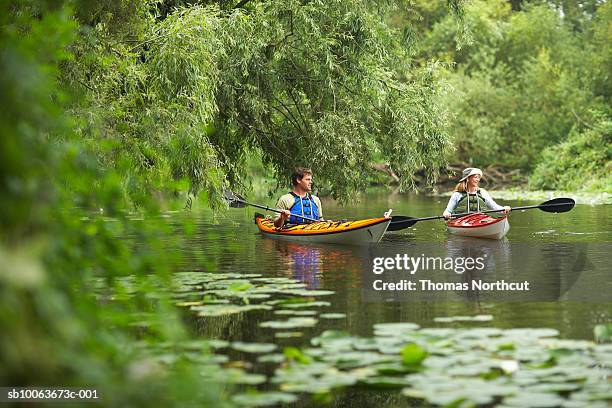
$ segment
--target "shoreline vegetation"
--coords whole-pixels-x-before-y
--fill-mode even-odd
[[[490,166],[484,169],[484,176],[482,186],[497,197],[503,200],[529,200],[534,201],[551,199],[557,197],[570,197],[575,199],[578,204],[596,205],[607,204],[612,204],[612,190],[603,190],[586,188],[574,190],[568,189],[536,189],[529,181],[529,177],[523,174],[520,169],[509,169],[499,166]],[[462,169],[468,167],[467,163],[456,163],[439,172],[447,176],[438,178],[433,186],[426,183],[421,175],[422,171],[417,171],[414,179],[417,193],[435,196],[450,196]],[[266,177],[267,172],[260,161],[252,160],[249,169],[253,177],[251,188],[254,195],[259,198],[270,197],[275,197],[289,188],[287,183],[283,184],[271,177]],[[372,164],[367,190],[378,189],[386,189],[393,193],[399,192],[399,185],[388,164]],[[331,198],[327,191],[320,191],[321,197]]]

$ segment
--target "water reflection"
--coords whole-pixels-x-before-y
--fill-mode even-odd
[[[408,242],[401,246],[388,245],[369,249],[369,253],[362,271],[362,279],[365,291],[364,302],[398,302],[423,300],[446,301],[465,301],[479,303],[483,301],[547,301],[570,300],[609,301],[609,296],[601,287],[612,279],[610,272],[603,273],[605,258],[607,244],[563,243],[514,243],[508,240],[487,240],[465,237],[449,236],[440,244],[432,243]],[[588,276],[581,286],[576,285],[586,271]]]
[[[467,271],[464,275],[464,281],[469,282],[482,279],[490,281],[504,280],[517,282],[526,281],[530,283],[530,290],[523,293],[513,294],[504,293],[497,299],[506,300],[557,301],[566,298],[577,300],[581,297],[585,300],[583,294],[578,290],[572,290],[583,272],[595,272],[595,266],[589,257],[597,260],[601,258],[603,248],[595,248],[602,246],[577,243],[556,243],[548,242],[536,244],[512,243],[506,238],[498,241],[484,240],[473,238],[453,236],[449,236],[445,243],[449,257],[484,257],[486,266],[483,271],[475,270]],[[476,300],[480,299],[478,290],[474,290],[469,293],[470,297]],[[591,276],[590,280],[594,283],[598,280],[596,276]]]
[[[314,289],[334,290],[335,294],[326,299],[333,304],[327,311],[347,313],[347,320],[320,323],[321,328],[345,329],[356,334],[369,335],[373,324],[392,321],[413,321],[426,326],[433,324],[433,317],[483,313],[495,316],[492,325],[503,327],[554,327],[560,329],[564,336],[591,338],[593,324],[609,321],[612,278],[608,260],[612,235],[609,223],[612,213],[612,206],[591,206],[579,205],[568,215],[554,216],[533,211],[513,215],[512,230],[504,241],[491,241],[448,235],[442,222],[419,222],[412,228],[386,235],[381,243],[373,248],[358,248],[327,245],[310,245],[263,238],[257,231],[249,213],[232,213],[232,222],[212,225],[210,216],[205,214],[198,221],[198,229],[185,245],[185,250],[193,254],[179,269],[214,272],[253,273],[294,278]],[[372,303],[364,299],[362,290],[369,285],[364,277],[373,277],[371,258],[382,249],[391,255],[408,253],[456,257],[465,256],[487,256],[486,280],[504,279],[508,281],[527,280],[545,296],[530,298],[530,302],[504,302],[499,292],[438,292],[432,301],[415,299],[414,293],[409,294],[410,298],[397,301]],[[415,216],[433,215],[432,208],[443,208],[445,201],[425,196],[390,196],[386,193],[379,195],[369,193],[361,203],[352,203],[350,207],[341,207],[326,203],[329,218],[365,218],[393,206],[394,213]],[[232,318],[232,333],[240,337],[262,340],[262,333],[257,328],[259,316],[251,314],[243,320]],[[436,279],[463,282],[484,276],[480,271],[462,276],[452,271],[421,272],[412,279]],[[531,203],[511,201],[511,205],[525,205]]]
[[[262,238],[261,243],[262,249],[268,252],[276,252],[279,260],[283,267],[279,272],[284,276],[293,278],[301,282],[306,284],[308,289],[316,289],[320,287],[320,272],[322,269],[322,256],[320,248],[307,245],[302,245],[286,241]]]
[[[484,269],[466,269],[464,273],[460,274],[461,282],[467,284],[468,290],[461,292],[465,299],[480,304],[481,298],[479,289],[472,284],[473,281],[487,280],[493,277],[497,280],[501,279],[514,280],[512,273],[512,268],[509,268],[511,252],[510,244],[506,237],[500,240],[488,240],[470,237],[448,235],[444,243],[446,250],[446,257],[469,259],[483,259]]]
[[[358,276],[361,269],[360,261],[355,257],[359,249],[348,246],[324,245],[297,243],[281,240],[261,238],[260,249],[267,252],[275,252],[282,267],[278,271],[281,276],[290,277],[306,284],[309,289],[318,289],[322,287],[323,274],[327,271],[336,271],[345,275]],[[333,276],[329,277],[334,280]]]

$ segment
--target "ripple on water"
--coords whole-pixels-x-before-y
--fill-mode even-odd
[[[544,235],[553,234],[557,231],[555,230],[547,230],[545,231],[539,231],[534,233],[534,234],[539,235]]]

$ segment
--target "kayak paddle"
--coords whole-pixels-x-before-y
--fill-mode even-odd
[[[568,212],[574,207],[575,201],[570,198],[556,198],[537,205],[525,206],[512,208],[512,211],[517,210],[523,210],[537,208],[545,212],[558,213]],[[393,216],[388,228],[387,231],[396,231],[408,228],[420,221],[439,219],[445,218],[442,216],[435,216],[419,218],[404,216]],[[458,218],[469,214],[467,212],[462,214],[457,214],[452,216],[452,218]],[[502,211],[504,210],[489,210],[480,212],[484,213],[493,213]]]
[[[283,213],[281,210],[257,204],[247,202],[245,199],[240,196],[236,195],[231,191],[227,190],[224,195],[226,199],[229,203],[229,206],[233,208],[243,208],[248,205],[268,211],[279,213]],[[320,220],[315,219],[299,215],[292,214],[292,216],[313,222],[319,222]]]

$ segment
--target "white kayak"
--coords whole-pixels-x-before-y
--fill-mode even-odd
[[[507,215],[500,218],[494,218],[482,213],[474,213],[449,221],[447,224],[448,231],[453,234],[461,236],[473,237],[489,239],[502,239],[508,232],[510,228]]]

